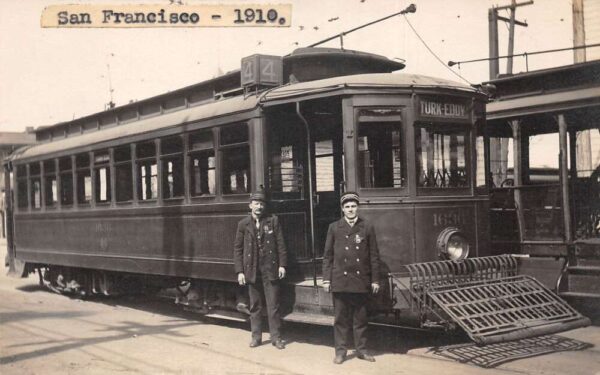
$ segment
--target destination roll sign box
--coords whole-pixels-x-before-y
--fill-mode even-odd
[[[443,100],[443,98],[421,98],[418,102],[418,109],[419,117],[423,118],[441,120],[452,121],[461,120],[466,121],[470,119],[469,114],[470,112],[466,102],[452,102]]]

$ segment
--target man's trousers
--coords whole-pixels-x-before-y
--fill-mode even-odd
[[[353,293],[333,292],[334,316],[334,342],[336,355],[345,355],[350,345],[353,335],[355,348],[358,353],[366,354],[366,334],[368,322],[367,309],[368,293]]]

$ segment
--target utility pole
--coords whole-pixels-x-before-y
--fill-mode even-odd
[[[589,176],[592,172],[593,167],[592,162],[592,150],[591,131],[581,131],[576,136],[576,167],[577,171],[582,171],[584,176]],[[573,24],[573,42],[574,46],[578,46],[585,45],[584,3],[584,0],[572,0]],[[574,50],[574,63],[581,63],[586,61],[586,48]]]
[[[515,25],[526,27],[528,26],[526,22],[519,21],[515,19],[516,8],[519,7],[533,4],[533,0],[528,1],[521,3],[516,3],[516,0],[511,0],[511,4],[509,5],[497,7],[493,7],[488,10],[489,32],[489,47],[490,61],[489,65],[490,75],[490,79],[496,79],[499,73],[499,61],[497,58],[499,55],[498,21],[508,22],[509,26],[509,33],[508,50],[507,55],[512,56],[514,53],[514,29]],[[507,63],[507,73],[512,75],[512,70],[513,62],[512,57],[509,57]],[[498,14],[498,11],[508,9],[510,10],[510,18],[503,17]]]
[[[516,3],[516,0],[511,0],[511,4],[506,6],[497,7],[493,7],[488,10],[489,32],[489,69],[490,79],[496,79],[499,74],[499,48],[498,21],[509,22],[509,32],[507,70],[507,74],[512,74],[513,65],[514,43],[514,29],[516,25],[527,27],[527,23],[515,19],[516,7],[533,4],[533,0],[520,3]],[[495,178],[492,182],[495,186],[499,186],[500,182],[506,179],[508,175],[508,147],[509,143],[507,138],[492,138],[490,141],[490,170]],[[510,18],[503,17],[498,14],[499,10],[510,9]],[[516,174],[519,169],[515,164],[513,174]]]

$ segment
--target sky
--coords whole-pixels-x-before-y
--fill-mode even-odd
[[[154,96],[212,78],[220,73],[238,69],[242,58],[256,53],[278,55],[287,55],[295,49],[397,12],[407,7],[412,1],[382,0],[329,0],[221,1],[221,3],[292,3],[292,20],[290,28],[223,28],[70,29],[40,28],[40,19],[44,7],[51,4],[94,3],[90,1],[0,0],[0,131],[24,131],[27,126],[35,127],[55,124],[102,111],[110,100],[120,105]],[[508,5],[510,0],[413,0],[418,10],[406,17],[437,58],[425,47],[402,16],[397,16],[344,37],[344,47],[378,54],[406,61],[404,72],[457,80],[456,72],[473,84],[489,79],[488,62],[464,64],[449,69],[445,64],[450,60],[459,61],[488,57],[488,9],[495,5]],[[529,23],[528,27],[517,27],[515,37],[515,53],[531,52],[573,46],[571,0],[535,0],[534,4],[517,8],[517,19]],[[573,62],[572,52],[529,56],[529,70],[569,64]],[[125,1],[103,0],[95,3],[108,4],[169,4],[170,0]],[[507,54],[508,26],[500,23],[500,55]],[[514,72],[526,71],[524,59],[517,56],[514,62]],[[217,2],[183,0],[189,5]],[[339,40],[322,45],[326,47],[339,47]],[[506,71],[506,59],[500,65],[501,74]]]

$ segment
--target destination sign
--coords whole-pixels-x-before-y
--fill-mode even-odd
[[[443,119],[455,119],[468,120],[470,116],[470,112],[465,103],[448,102],[443,100],[425,98],[421,98],[419,102],[419,115],[422,117],[433,117]]]

